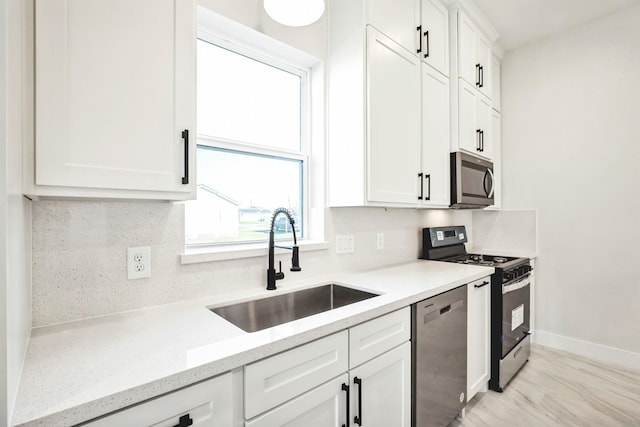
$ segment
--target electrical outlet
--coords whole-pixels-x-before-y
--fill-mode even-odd
[[[377,234],[377,249],[379,250],[384,248],[384,233],[380,233],[382,232],[378,233]]]
[[[127,278],[130,280],[134,279],[147,278],[151,276],[151,256],[150,247],[136,247],[127,249]]]

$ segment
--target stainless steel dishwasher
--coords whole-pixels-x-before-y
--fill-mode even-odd
[[[412,423],[413,427],[430,427],[447,426],[462,410],[466,405],[467,369],[467,286],[465,285],[414,304],[412,308]]]

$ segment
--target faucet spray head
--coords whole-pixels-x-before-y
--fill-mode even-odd
[[[296,271],[301,271],[301,268],[299,264],[299,247],[295,244],[292,248],[292,258],[291,260],[292,264],[290,270],[291,271],[298,272]]]

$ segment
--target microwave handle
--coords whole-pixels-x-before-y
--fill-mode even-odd
[[[494,195],[495,184],[495,180],[493,172],[489,167],[487,170],[491,178],[491,187],[490,191],[488,195],[489,198],[492,198]]]
[[[489,197],[493,196],[493,188],[495,184],[493,180],[493,172],[491,169],[487,168],[482,179],[482,189],[484,190],[484,194],[486,194],[488,198]],[[488,174],[491,178],[491,188],[487,190],[487,176]]]

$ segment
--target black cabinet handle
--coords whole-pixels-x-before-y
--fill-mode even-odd
[[[357,425],[362,426],[362,419],[363,421],[362,412],[362,379],[355,377],[354,380],[354,384],[358,384],[358,416],[354,416],[354,423],[359,424]]]
[[[476,64],[476,78],[477,76],[476,86],[480,86],[480,69],[481,65],[479,64],[480,63]]]
[[[419,46],[417,50],[417,53],[421,53],[422,51],[422,36],[421,38],[422,31],[422,27],[421,25],[416,28],[416,29],[418,33],[419,42]]]
[[[431,192],[431,176],[430,174],[426,174],[425,176],[425,180],[428,180],[427,191],[427,196],[424,197],[425,200],[430,200]]]
[[[477,145],[476,149],[479,153],[481,150],[480,139],[481,129],[477,129],[476,131],[477,139]]]
[[[429,57],[430,53],[430,46],[429,35],[429,31],[425,31],[424,34],[424,35],[426,38],[426,53],[424,54],[424,58],[425,58]]]
[[[182,178],[182,184],[184,185],[189,184],[189,130],[182,130],[182,137],[184,141],[184,175]]]
[[[481,288],[489,284],[489,282],[488,281],[484,281],[480,284],[476,284],[475,283],[474,288]]]
[[[423,178],[423,173],[419,173],[418,176],[420,180],[420,195],[418,196],[418,200],[423,200],[423,183],[422,176]]]
[[[341,387],[342,391],[346,391],[346,423],[342,423],[342,427],[348,427],[347,425],[349,421],[350,417],[349,412],[350,405],[349,392],[349,385],[343,383]]]
[[[188,414],[181,416],[179,419],[179,423],[172,427],[187,427],[193,425],[193,421],[189,414]]]
[[[484,85],[484,68],[482,65],[478,68],[480,69],[480,74],[479,87],[481,87],[481,89]]]

